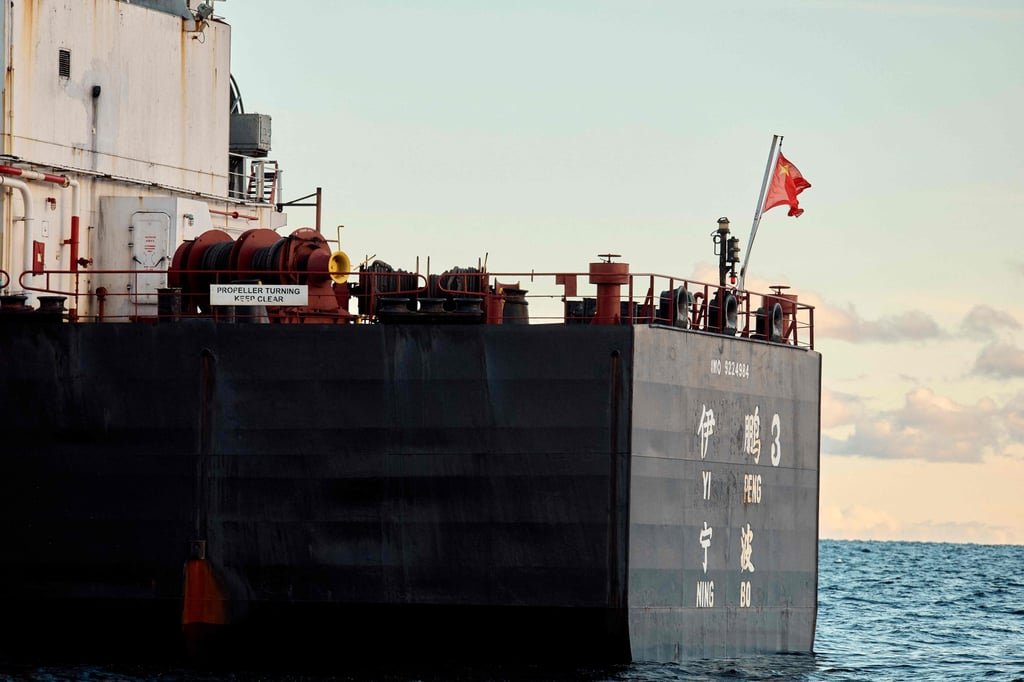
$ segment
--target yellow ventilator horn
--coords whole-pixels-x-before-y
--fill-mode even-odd
[[[348,278],[348,274],[351,270],[351,262],[349,256],[343,251],[338,250],[332,253],[329,261],[328,268],[330,276],[334,283],[342,284],[346,282]]]

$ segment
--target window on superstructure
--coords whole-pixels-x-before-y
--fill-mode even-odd
[[[58,62],[59,70],[59,77],[63,79],[69,79],[71,70],[71,54],[70,50],[60,49]]]

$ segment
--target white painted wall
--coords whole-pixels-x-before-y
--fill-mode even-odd
[[[284,227],[287,217],[267,207],[241,206],[231,202],[202,199],[195,194],[226,197],[229,129],[230,26],[218,21],[208,22],[197,32],[193,23],[172,15],[116,0],[7,0],[2,8],[5,47],[0,64],[10,55],[11,72],[3,84],[2,152],[18,158],[7,165],[49,170],[76,178],[81,184],[81,257],[92,260],[80,278],[79,291],[91,291],[100,286],[123,292],[124,278],[94,274],[97,269],[128,269],[129,222],[117,211],[105,216],[100,203],[118,197],[130,203],[183,206],[182,199],[201,200],[202,205],[175,211],[197,215],[198,225],[221,228],[235,234],[252,227]],[[33,239],[45,243],[47,270],[70,270],[68,239],[72,212],[71,191],[43,183],[31,183],[34,218]],[[0,188],[0,268],[12,275],[11,291],[21,290],[17,278],[23,268],[23,203],[20,194]],[[61,79],[58,68],[60,49],[71,50],[70,78]],[[254,221],[208,214],[205,207],[260,216]],[[74,290],[71,276],[51,277],[50,288],[66,292]],[[171,254],[181,240],[193,236],[177,229],[172,230]],[[95,310],[94,301],[82,296],[78,309],[85,315]],[[28,286],[44,286],[42,277],[29,277]],[[93,85],[101,89],[94,99]]]
[[[185,32],[187,22],[168,14],[113,0],[14,0],[11,32],[13,77],[10,83],[12,111],[5,130],[5,147],[12,154],[34,162],[86,169],[226,196],[229,123],[230,26],[219,22],[208,22],[202,32]],[[58,50],[71,51],[71,75],[67,80],[58,77]],[[100,86],[100,96],[92,98],[93,86]]]

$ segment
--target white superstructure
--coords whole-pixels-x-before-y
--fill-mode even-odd
[[[102,286],[108,291],[104,310],[111,319],[154,314],[156,297],[140,295],[140,278],[131,271],[166,269],[178,243],[214,226],[236,234],[252,227],[282,227],[286,216],[275,211],[261,161],[235,158],[236,179],[229,173],[229,142],[231,131],[230,25],[199,10],[200,0],[7,0],[0,11],[4,44],[0,59],[3,70],[0,176],[7,186],[0,187],[0,268],[10,274],[9,292],[32,287],[74,292],[72,219],[78,202],[79,314],[87,314],[96,304],[94,292]],[[148,294],[164,282],[161,275],[145,275],[141,284]],[[48,286],[45,275],[20,275],[34,265],[50,273]],[[67,178],[66,188],[51,176]],[[29,172],[16,176],[10,169]]]

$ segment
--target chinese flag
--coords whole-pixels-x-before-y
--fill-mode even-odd
[[[799,207],[797,196],[811,185],[794,165],[785,158],[780,151],[766,196],[763,211],[785,204],[790,206],[788,216],[799,217],[804,211]]]

